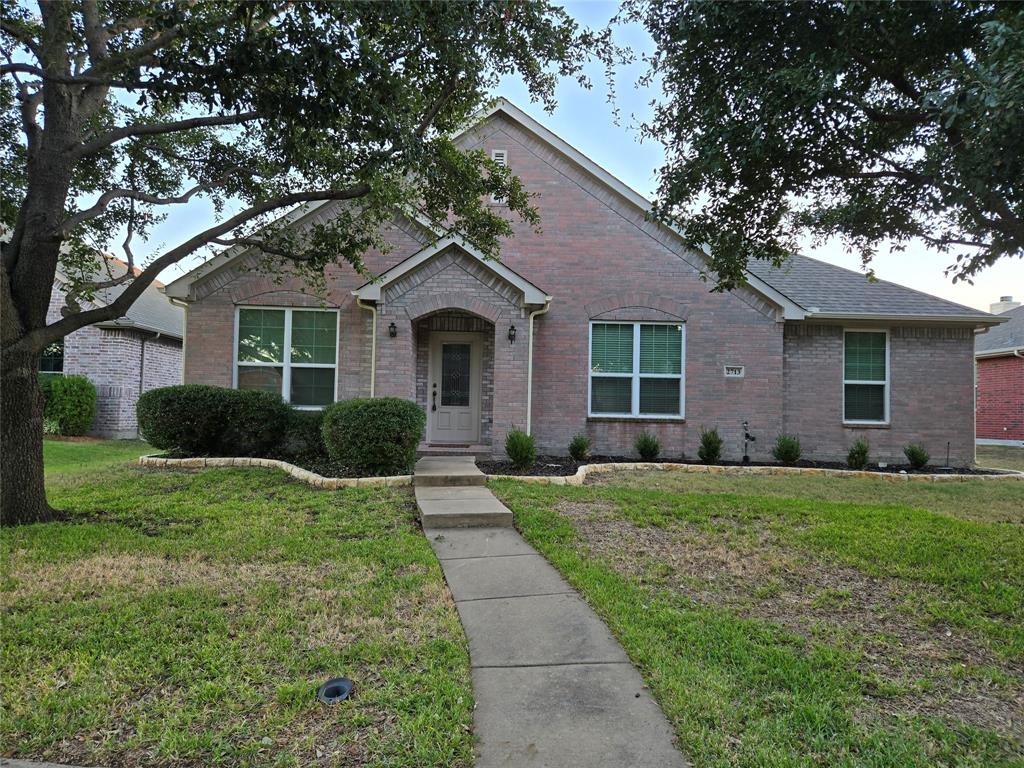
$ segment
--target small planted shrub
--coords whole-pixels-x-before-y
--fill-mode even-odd
[[[568,451],[571,458],[578,462],[583,461],[590,457],[591,442],[589,437],[581,433],[574,436],[571,440],[568,447]]]
[[[712,464],[720,461],[723,444],[723,441],[716,427],[708,430],[702,428],[699,436],[700,444],[698,450],[698,456],[705,464]]]
[[[858,439],[850,449],[847,458],[847,464],[851,469],[858,470],[864,469],[868,465],[869,451],[869,447],[867,442],[862,439]]]
[[[918,444],[909,444],[904,449],[904,453],[912,469],[919,470],[925,467],[928,463],[930,459],[930,455],[922,445]]]
[[[772,450],[772,454],[776,460],[784,464],[790,465],[794,464],[800,459],[802,452],[800,442],[798,438],[791,435],[781,434],[777,437],[775,445]]]
[[[426,416],[422,408],[410,401],[392,397],[352,399],[328,406],[323,413],[322,434],[328,455],[335,461],[359,475],[370,476],[405,474],[411,471],[415,462],[416,450],[424,432]]]
[[[41,384],[44,400],[44,427],[48,432],[65,436],[73,436],[84,435],[93,424],[96,410],[96,388],[86,377],[75,375],[42,377]]]
[[[514,467],[520,470],[524,470],[534,466],[536,459],[536,451],[533,437],[520,429],[512,429],[506,437],[505,444],[506,453]]]
[[[660,443],[654,434],[644,431],[639,434],[636,439],[634,445],[636,451],[643,461],[654,461],[658,456],[660,452]]]

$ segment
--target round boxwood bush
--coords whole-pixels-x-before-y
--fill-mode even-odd
[[[927,465],[930,459],[930,455],[923,445],[915,443],[907,445],[904,449],[904,453],[913,470],[921,470]]]
[[[426,414],[416,403],[399,398],[384,397],[379,398],[358,398],[334,404],[325,409],[322,428],[323,438],[329,456],[335,461],[361,476],[378,476],[410,473],[415,461],[417,447],[424,433]]]
[[[847,464],[851,469],[858,470],[862,470],[867,467],[869,459],[869,445],[864,439],[858,439],[849,450],[847,458]]]
[[[42,388],[45,401],[44,410],[44,422],[50,431],[60,435],[69,436],[84,435],[93,424],[96,410],[96,388],[86,377],[77,375],[45,377]]]
[[[568,451],[571,458],[578,462],[584,461],[589,458],[591,449],[591,443],[590,438],[586,435],[581,433],[575,435],[571,440],[568,446]]]

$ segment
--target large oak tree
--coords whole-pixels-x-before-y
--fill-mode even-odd
[[[899,248],[918,238],[942,253],[954,279],[968,279],[999,259],[1024,255],[1024,4],[1001,2],[859,2],[855,0],[802,0],[798,2],[716,2],[712,0],[631,0],[623,15],[644,23],[656,42],[649,79],[660,81],[665,91],[644,131],[665,144],[668,158],[661,172],[658,214],[678,224],[694,245],[710,245],[713,269],[722,288],[739,283],[749,257],[781,262],[804,234],[820,239],[839,236],[867,262],[883,242]]]
[[[536,213],[518,181],[481,154],[458,152],[449,137],[482,107],[500,76],[516,73],[550,107],[558,76],[579,74],[586,57],[603,45],[548,2],[344,2],[117,0],[40,0],[37,10],[15,0],[0,0],[0,145],[3,236],[0,276],[2,473],[2,523],[48,520],[53,514],[44,495],[42,457],[42,403],[36,374],[42,349],[84,325],[119,318],[162,270],[202,249],[237,244],[260,246],[271,262],[284,263],[315,280],[332,261],[363,269],[361,254],[377,243],[380,226],[398,209],[410,209],[460,234],[487,254],[497,255],[499,239],[511,233],[509,223],[482,204],[490,194],[505,198],[511,211],[536,224]],[[105,275],[95,253],[117,247],[134,263],[132,243],[144,239],[170,206],[186,206],[204,197],[214,202],[216,220],[121,276]],[[318,200],[348,201],[335,221],[298,239],[272,222],[291,206]],[[72,281],[60,320],[47,323],[47,310],[57,266]],[[124,290],[107,306],[82,308],[95,290],[115,284]]]

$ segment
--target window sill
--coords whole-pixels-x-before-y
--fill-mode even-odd
[[[642,416],[620,415],[588,415],[587,422],[631,422],[635,423],[639,422],[644,423],[684,423],[686,420],[684,416]]]
[[[887,422],[855,422],[845,421],[842,423],[844,428],[849,429],[891,429],[891,424]]]

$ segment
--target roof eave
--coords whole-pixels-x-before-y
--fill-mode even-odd
[[[1024,346],[1011,346],[992,350],[976,351],[975,355],[976,359],[992,358],[996,357],[1013,356],[1020,356],[1024,351]]]
[[[178,331],[173,331],[144,324],[138,323],[126,318],[119,318],[121,319],[95,323],[95,327],[114,329],[136,330],[146,332],[179,340],[183,340],[183,333]]]
[[[824,320],[904,322],[919,322],[953,324],[969,324],[980,327],[987,327],[997,325],[1007,321],[996,316],[988,315],[948,315],[893,313],[849,313],[827,312],[807,312],[805,319],[809,321]]]

